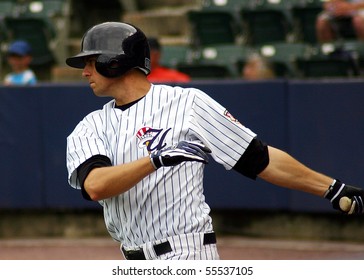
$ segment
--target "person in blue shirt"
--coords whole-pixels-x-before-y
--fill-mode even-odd
[[[32,60],[32,51],[31,47],[27,42],[22,40],[18,40],[11,43],[8,49],[7,54],[7,60],[9,65],[11,69],[11,73],[7,74],[4,79],[4,85],[33,85],[37,83],[37,79],[35,74],[30,68],[30,64]]]

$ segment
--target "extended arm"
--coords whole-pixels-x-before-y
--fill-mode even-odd
[[[278,149],[268,146],[269,158],[269,165],[257,176],[271,183],[276,185],[306,192],[323,197],[328,188],[334,179],[312,170],[301,163],[288,154]]]
[[[333,208],[349,214],[364,214],[364,191],[363,189],[347,185],[326,175],[319,173],[307,167],[288,154],[278,149],[268,146],[269,160],[267,167],[257,176],[271,183],[276,185],[306,192],[323,197],[330,200]],[[340,204],[340,200],[344,197],[350,199],[351,206],[344,210]]]

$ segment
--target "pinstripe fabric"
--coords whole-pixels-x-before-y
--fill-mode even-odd
[[[256,135],[231,117],[225,108],[198,89],[174,87],[153,84],[146,96],[124,112],[114,107],[114,101],[105,104],[103,109],[90,113],[79,123],[67,139],[67,164],[70,185],[75,188],[81,188],[77,179],[77,167],[91,156],[99,154],[109,156],[113,165],[123,164],[147,156],[150,151],[169,146],[183,140],[202,140],[212,151],[212,157],[227,169],[231,169],[244,152],[250,142]],[[213,230],[211,219],[209,215],[210,209],[203,194],[203,164],[195,162],[186,162],[171,168],[161,168],[144,179],[127,192],[99,202],[103,205],[106,226],[111,236],[130,249],[137,248],[146,243],[184,234],[209,232]]]

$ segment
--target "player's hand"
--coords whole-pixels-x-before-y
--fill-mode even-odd
[[[186,161],[194,161],[201,162],[207,164],[208,162],[208,158],[207,154],[212,152],[211,150],[203,144],[199,142],[191,141],[182,141],[177,144],[170,147],[152,152],[150,156],[153,166],[157,169],[163,166],[174,166]]]
[[[333,206],[333,208],[339,210],[344,213],[349,214],[364,214],[364,190],[360,188],[344,184],[336,179],[336,182],[330,187],[325,195],[325,198],[329,199]],[[344,197],[348,197],[351,201],[351,205],[345,209],[341,209],[344,207],[340,207],[340,199]]]

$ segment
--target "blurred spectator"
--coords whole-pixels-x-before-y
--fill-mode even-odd
[[[37,83],[36,77],[34,73],[30,68],[30,64],[32,60],[31,49],[30,45],[26,41],[18,40],[11,43],[7,51],[7,61],[11,69],[11,73],[7,74],[4,79],[4,85],[33,85]]]
[[[337,39],[341,37],[355,37],[360,40],[364,40],[364,1],[360,0],[331,0],[323,3],[323,12],[318,15],[316,22],[316,32],[317,40],[321,43],[329,42]]]
[[[246,80],[258,80],[271,79],[275,78],[275,74],[271,64],[263,57],[258,54],[254,53],[255,54],[250,55],[247,60],[243,67],[242,72],[242,78]]]
[[[176,82],[188,82],[192,79],[186,74],[170,68],[160,65],[160,59],[163,54],[162,51],[163,50],[159,42],[156,38],[150,37],[148,41],[150,47],[151,69],[151,73],[147,76],[149,81],[153,83]]]

